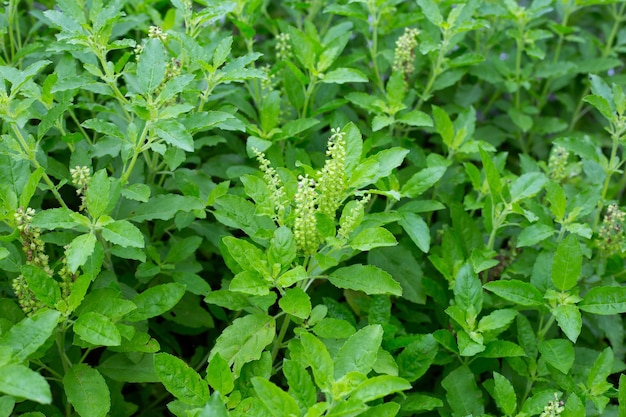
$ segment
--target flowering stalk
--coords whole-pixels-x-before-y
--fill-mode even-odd
[[[26,255],[26,264],[38,267],[46,273],[52,279],[53,272],[49,265],[49,259],[45,252],[45,246],[41,237],[41,233],[40,229],[32,226],[32,219],[35,213],[35,209],[29,208],[25,209],[19,208],[14,215],[18,230],[23,243],[22,246],[23,250]],[[27,315],[31,315],[43,306],[43,305],[34,295],[24,277],[21,274],[13,280],[12,287],[18,299],[18,303],[22,309]]]

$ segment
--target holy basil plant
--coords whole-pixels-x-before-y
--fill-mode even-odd
[[[0,417],[208,416],[309,417],[475,416],[542,417],[626,416],[626,353],[623,315],[626,311],[626,249],[623,160],[626,129],[626,78],[621,57],[626,46],[624,1],[568,0],[495,1],[374,0],[195,0],[29,1],[7,0],[0,16]]]

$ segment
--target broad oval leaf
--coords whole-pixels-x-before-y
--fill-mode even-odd
[[[366,375],[370,372],[376,360],[379,347],[382,341],[383,333],[383,328],[379,325],[370,325],[361,329],[348,338],[335,357],[334,372],[334,376],[335,380],[339,380],[350,372],[357,372]]]
[[[137,308],[129,313],[124,319],[133,322],[144,320],[153,317],[157,316],[173,308],[183,296],[185,292],[185,287],[177,283],[168,283],[151,287],[139,294],[132,300]]]
[[[209,357],[209,362],[217,353],[232,366],[235,377],[238,377],[242,366],[246,363],[259,359],[266,346],[274,340],[276,323],[273,317],[263,314],[251,314],[240,318],[235,319],[231,325],[225,329],[217,339]]]
[[[83,340],[94,345],[111,346],[119,346],[121,343],[121,336],[119,331],[113,322],[105,315],[95,312],[87,312],[80,315],[74,324],[74,331]]]
[[[493,281],[486,284],[483,287],[504,299],[522,306],[535,307],[543,306],[543,296],[539,290],[529,283],[517,280],[500,280],[498,281]]]
[[[50,404],[52,400],[50,388],[45,378],[38,373],[23,365],[19,364],[10,364],[0,368],[0,392],[19,398],[23,398],[43,404]]]
[[[538,344],[538,349],[545,361],[549,364],[563,373],[567,374],[574,364],[575,354],[573,345],[570,341],[563,339],[552,339],[550,340],[543,341]]]
[[[339,288],[361,291],[369,295],[374,294],[388,294],[402,296],[402,288],[391,276],[391,275],[377,267],[370,265],[355,264],[347,267],[340,268],[331,273],[328,278],[331,283]]]
[[[201,377],[198,373],[191,368],[182,360],[168,353],[159,353],[154,356],[154,366],[157,376],[161,382],[170,393],[183,402],[195,406],[203,406],[209,399],[209,391],[207,383]]]
[[[371,227],[363,230],[350,241],[350,246],[361,251],[367,251],[377,247],[394,246],[398,243],[393,234],[383,227]]]
[[[144,238],[142,233],[136,226],[125,220],[118,220],[104,226],[101,230],[103,239],[123,247],[129,247],[144,248]]]
[[[273,416],[278,417],[283,417],[300,416],[300,409],[295,399],[288,394],[273,383],[261,377],[253,377],[251,381],[257,395]]]
[[[18,362],[23,362],[43,345],[53,333],[56,328],[61,314],[57,311],[53,310],[41,310],[24,319],[9,329],[0,339],[0,347],[7,347],[11,349],[13,358]]]
[[[160,85],[165,76],[166,70],[166,56],[164,46],[160,40],[156,38],[151,38],[145,45],[137,63],[137,78],[138,84],[144,94],[150,94]]]
[[[67,370],[63,379],[63,385],[67,399],[81,417],[104,417],[109,413],[111,406],[111,398],[109,389],[102,375],[96,370],[85,364],[78,364],[71,367]]]
[[[576,284],[581,274],[582,266],[582,251],[576,236],[569,234],[564,240],[560,242],[555,253],[552,268],[551,278],[556,288],[562,291],[567,291],[573,288]]]
[[[615,314],[626,313],[626,287],[622,286],[603,286],[601,287],[594,287],[584,296],[582,301],[578,305],[581,310],[589,313],[601,315],[611,315]]]

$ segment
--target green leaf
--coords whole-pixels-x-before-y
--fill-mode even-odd
[[[424,335],[416,335],[416,339],[407,346],[398,356],[396,360],[399,368],[399,376],[411,382],[415,381],[424,375],[433,363],[438,352],[438,344],[432,334],[426,334]]]
[[[422,252],[427,253],[430,249],[430,242],[431,240],[430,231],[425,221],[418,215],[412,212],[406,211],[400,211],[401,219],[397,222],[400,225],[415,244]]]
[[[374,266],[370,265],[355,264],[347,267],[343,267],[336,270],[331,273],[328,278],[331,283],[339,288],[361,291],[369,295],[374,294],[389,294],[401,296],[402,292],[401,286],[386,272]]]
[[[191,368],[182,360],[168,353],[159,353],[154,356],[154,368],[159,379],[168,391],[182,402],[195,406],[203,406],[209,399],[209,390],[207,384],[196,371]]]
[[[145,45],[137,63],[137,81],[139,86],[144,94],[151,94],[161,83],[165,77],[166,69],[166,56],[164,46],[160,40],[156,38],[151,38]]]
[[[283,125],[282,128],[283,134],[287,136],[295,136],[309,129],[314,126],[319,125],[320,121],[314,118],[304,118],[300,119],[292,120]]]
[[[589,313],[601,315],[611,315],[615,314],[626,313],[626,287],[622,286],[602,286],[591,288],[583,298],[583,300],[578,305],[581,310]]]
[[[421,111],[417,110],[413,110],[404,114],[395,120],[399,122],[405,124],[409,126],[418,127],[432,127],[433,123],[432,119],[425,113]]]
[[[382,398],[393,393],[399,392],[411,389],[411,384],[403,378],[389,375],[379,375],[368,379],[360,385],[351,393],[351,397],[364,402],[367,402]]]
[[[153,128],[156,135],[162,139],[168,144],[187,152],[194,152],[194,147],[193,138],[181,123],[171,119],[164,119],[157,121]]]
[[[446,397],[451,408],[454,417],[464,417],[469,415],[482,416],[484,412],[484,406],[482,394],[477,385],[475,379],[473,372],[466,366],[460,366],[452,371],[442,380],[441,384],[444,388],[446,392]]]
[[[556,318],[558,325],[568,338],[570,340],[575,344],[582,328],[582,319],[580,311],[576,305],[560,305],[553,309],[552,313]]]
[[[493,395],[499,408],[507,415],[514,415],[517,405],[517,399],[514,388],[510,381],[505,377],[497,372],[493,372],[494,380],[494,391]]]
[[[542,223],[540,224],[534,224],[527,227],[523,229],[517,238],[517,248],[521,247],[532,246],[539,243],[544,240],[554,235],[555,231],[554,227]]]
[[[518,357],[526,356],[524,349],[518,345],[512,342],[504,340],[495,340],[486,344],[485,350],[479,354],[480,357],[489,358],[495,358]]]
[[[576,236],[570,234],[563,240],[559,244],[555,253],[552,268],[551,278],[556,288],[562,291],[567,291],[573,288],[576,284],[581,274],[582,264],[582,251]]]
[[[481,158],[486,175],[487,181],[491,195],[491,196],[495,203],[501,200],[501,190],[502,188],[500,175],[496,168],[491,156],[481,147],[479,149]]]
[[[426,301],[426,292],[423,285],[424,276],[420,263],[416,260],[412,250],[405,245],[400,245],[393,247],[389,247],[374,249],[368,253],[368,264],[376,266],[391,274],[394,279],[401,285],[403,298],[417,304],[424,304]]]
[[[105,315],[95,312],[87,312],[80,315],[74,324],[74,332],[83,340],[94,345],[111,346],[119,346],[121,343],[121,336],[119,331],[113,322]]]
[[[400,190],[402,197],[407,197],[414,198],[422,194],[440,180],[446,171],[446,166],[434,166],[422,170],[413,175],[401,188]]]
[[[585,406],[577,394],[571,393],[568,398],[565,404],[565,409],[563,413],[563,417],[586,417],[587,415],[585,408]],[[621,410],[619,416],[622,417]]]
[[[222,240],[230,255],[244,271],[252,271],[257,273],[264,277],[269,276],[268,266],[263,251],[253,244],[245,240],[236,238],[231,236],[225,236]]]
[[[15,399],[11,396],[7,395],[3,395],[1,396],[0,397],[0,416],[5,417],[10,417],[12,414],[13,410],[15,406]]]
[[[11,328],[0,337],[0,347],[7,347],[11,349],[13,359],[17,362],[23,362],[43,345],[53,333],[56,328],[61,315],[58,311],[45,309],[38,311],[29,317],[25,318]]]
[[[283,362],[283,373],[286,377],[289,388],[289,394],[294,397],[302,409],[308,409],[316,403],[317,399],[317,391],[311,379],[309,372],[305,369],[304,365],[297,361],[286,359]]]
[[[598,396],[604,394],[609,389],[613,388],[612,384],[608,383],[606,380],[612,372],[614,357],[614,353],[610,347],[606,347],[598,356],[590,370],[587,379],[587,386],[590,390],[590,394],[593,396]]]
[[[223,359],[218,351],[211,359],[207,368],[207,372],[206,379],[209,385],[216,391],[217,391],[224,396],[228,395],[234,388],[234,379],[227,361]]]
[[[354,334],[356,331],[353,325],[346,320],[329,317],[324,317],[316,323],[312,330],[318,336],[324,338],[346,338]]]
[[[270,246],[267,253],[267,257],[270,265],[279,264],[283,268],[288,268],[296,256],[296,242],[292,231],[287,226],[281,226],[274,231],[273,237],[270,241]]]
[[[209,357],[209,362],[218,352],[233,368],[233,372],[236,379],[238,377],[243,365],[254,360],[258,360],[266,346],[274,340],[276,323],[273,317],[263,314],[251,314],[234,320],[231,325],[224,330],[217,339]]]
[[[150,196],[150,189],[148,185],[140,183],[135,183],[137,184],[132,184],[121,190],[121,194],[128,199],[143,202],[147,202]]]
[[[547,179],[543,173],[535,172],[529,172],[531,173],[526,173],[515,179],[510,186],[510,195],[511,193],[513,203],[520,201],[533,196],[540,192],[544,185]]]
[[[261,377],[253,377],[251,381],[257,395],[270,412],[275,417],[283,417],[300,416],[300,409],[295,399],[271,382]]]
[[[358,70],[351,68],[339,68],[326,73],[322,79],[321,77],[321,82],[325,83],[329,83],[342,84],[350,82],[368,82],[368,78],[364,74]]]
[[[32,223],[33,226],[46,230],[53,230],[59,228],[66,229],[70,229],[81,224],[89,224],[91,223],[89,219],[82,215],[66,208],[55,208],[51,209],[40,211],[34,216]],[[76,221],[79,219],[81,220],[80,222]]]
[[[478,331],[482,332],[497,331],[495,330],[502,331],[509,327],[509,326],[516,317],[518,313],[517,310],[511,309],[501,309],[493,311],[488,315],[481,318],[478,325]]]
[[[308,363],[311,367],[316,385],[322,389],[322,391],[329,392],[334,380],[334,368],[333,361],[325,345],[316,337],[308,333],[302,332],[300,336],[301,343]]]
[[[543,306],[543,296],[539,290],[529,283],[517,280],[501,280],[489,282],[482,287],[494,293],[500,297],[506,300],[522,306],[535,307]]]
[[[619,378],[618,398],[619,408],[619,412],[618,417],[626,417],[626,374],[621,374]]]
[[[538,344],[538,349],[541,354],[543,359],[549,364],[566,375],[572,367],[574,363],[575,354],[573,345],[568,340],[562,339],[550,339],[552,340],[542,341]]]
[[[454,294],[455,296],[456,305],[465,311],[472,310],[477,315],[482,310],[483,294],[480,280],[474,271],[470,263],[465,263],[459,270],[455,278]]]
[[[259,114],[261,128],[263,132],[268,133],[279,124],[281,98],[278,91],[275,90],[263,96],[261,108]]]
[[[23,365],[19,364],[11,364],[0,367],[0,392],[19,398],[23,398],[43,404],[49,404],[53,401],[49,385],[45,378],[38,373]]]
[[[168,220],[173,218],[178,211],[188,212],[194,210],[204,210],[205,206],[200,200],[194,197],[185,196],[174,194],[164,194],[152,198],[146,203],[141,205],[130,215],[128,219],[137,222],[142,222],[148,220]]]
[[[47,306],[53,308],[61,298],[61,293],[58,282],[55,280],[39,267],[27,264],[21,267],[21,272],[23,276],[28,284],[30,290],[34,293],[37,298]]]
[[[233,42],[233,36],[228,36],[223,39],[220,42],[213,53],[212,60],[214,68],[218,68],[223,65],[229,55],[231,51],[231,47]]]
[[[299,287],[295,287],[286,290],[284,295],[280,298],[279,303],[280,308],[286,313],[301,319],[307,319],[311,311],[312,307],[310,298],[306,292]]]
[[[142,233],[136,226],[125,220],[117,220],[104,226],[101,230],[103,238],[112,243],[125,247],[129,247],[144,248],[144,238]]]
[[[139,360],[135,358],[136,353],[117,353],[103,361],[97,369],[107,377],[115,381],[134,383],[147,383],[160,382],[154,368],[154,360],[152,354],[142,354]]]
[[[89,233],[87,234],[79,235],[70,243],[66,251],[67,260],[67,264],[71,272],[74,273],[78,270],[78,268],[86,263],[88,259],[94,252],[96,241],[95,235]]]
[[[439,398],[432,396],[420,393],[411,393],[406,395],[406,397],[402,403],[402,410],[410,412],[429,411],[433,410],[439,407],[443,407],[443,401]]]
[[[335,380],[339,380],[350,372],[357,372],[366,375],[370,372],[377,357],[378,350],[382,341],[383,333],[383,328],[379,325],[370,325],[363,328],[348,338],[335,357],[334,366],[334,376]]]
[[[417,0],[417,3],[421,8],[424,15],[430,22],[436,26],[440,26],[443,22],[443,18],[436,3],[432,0]]]
[[[129,313],[125,318],[127,321],[135,322],[148,319],[152,317],[158,316],[171,309],[176,305],[185,293],[185,287],[177,283],[165,283],[147,289],[133,298],[133,303],[138,307]]]
[[[450,118],[446,111],[432,104],[432,111],[436,129],[442,138],[444,144],[449,148],[452,146],[454,138],[454,127]]]
[[[243,271],[236,274],[231,281],[228,288],[231,291],[251,295],[265,295],[269,294],[270,287],[270,283],[262,278],[256,271]]]
[[[393,246],[397,245],[397,241],[392,233],[382,227],[371,227],[363,230],[350,241],[350,246],[355,249],[362,251],[368,251],[376,247]]]
[[[105,213],[106,209],[110,202],[110,194],[111,184],[107,174],[106,170],[102,169],[93,174],[86,192],[86,202],[88,210],[91,216],[96,219]]]
[[[43,174],[45,171],[43,167],[39,167],[31,173],[20,195],[19,202],[19,207],[29,207],[29,204],[35,192]]]
[[[514,124],[524,132],[528,132],[533,126],[533,119],[519,110],[512,106],[507,112]]]
[[[63,385],[67,399],[81,417],[104,417],[109,413],[111,406],[111,396],[107,385],[101,374],[96,370],[85,364],[78,364],[71,367],[67,370],[63,379]]]

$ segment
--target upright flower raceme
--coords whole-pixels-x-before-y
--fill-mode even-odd
[[[26,255],[26,264],[37,267],[46,273],[52,279],[53,272],[49,264],[49,258],[45,251],[45,246],[41,236],[41,232],[39,228],[32,226],[32,220],[35,213],[34,209],[30,208],[25,209],[19,208],[15,214],[15,219],[20,236],[22,240],[22,246],[23,250]],[[44,305],[35,297],[34,293],[30,290],[27,282],[23,275],[20,275],[13,280],[12,287],[18,299],[19,304],[23,311],[28,315],[33,313]]]
[[[319,173],[319,182],[317,188],[319,195],[319,199],[318,206],[319,212],[333,218],[337,209],[343,200],[347,181],[345,164],[346,160],[346,143],[344,137],[346,135],[337,128],[331,130],[331,136],[329,139],[326,154],[329,158],[326,162],[323,168]]]
[[[91,174],[90,169],[86,166],[78,166],[70,169],[70,173],[72,178],[72,182],[77,188],[76,193],[81,199],[81,205],[79,209],[82,211],[86,209],[86,194],[87,188],[91,179]]]
[[[315,253],[321,243],[321,238],[317,229],[317,220],[315,214],[317,210],[317,199],[318,195],[315,190],[316,182],[307,176],[299,176],[298,189],[294,197],[295,203],[294,235],[298,250],[306,255],[311,255]]]
[[[625,242],[625,238],[623,226],[624,219],[626,218],[626,213],[620,210],[616,203],[608,206],[600,228],[598,232],[599,238],[599,248],[608,255],[612,255],[622,251],[622,246]]]
[[[558,417],[565,410],[564,406],[564,402],[559,400],[558,396],[555,392],[554,396],[554,400],[549,401],[542,412],[540,417]]]
[[[552,150],[548,163],[548,171],[550,178],[559,181],[565,178],[566,172],[567,163],[570,153],[564,148],[560,146],[555,146]]]
[[[290,41],[290,35],[286,33],[281,33],[276,36],[276,43],[275,47],[277,60],[286,60],[292,57],[292,53]]]
[[[287,198],[284,186],[276,170],[270,165],[270,161],[266,158],[264,154],[256,149],[253,149],[259,163],[260,169],[263,173],[263,177],[269,189],[269,198],[274,210],[274,214],[273,219],[282,226],[287,204]]]
[[[406,78],[413,73],[414,69],[415,49],[417,45],[417,38],[419,31],[414,28],[405,28],[404,34],[397,39],[394,54],[393,70],[403,73]]]
[[[333,128],[328,143],[326,153],[328,157],[323,168],[317,172],[317,181],[307,175],[298,177],[298,187],[293,199],[293,230],[298,250],[303,254],[308,255],[314,254],[324,240],[317,228],[318,220],[317,215],[322,214],[334,220],[336,212],[344,200],[347,186],[346,167],[346,157],[347,153],[345,135],[339,128]],[[269,191],[269,198],[274,208],[274,219],[277,223],[282,225],[286,217],[291,218],[286,211],[290,204],[286,194],[284,186],[276,171],[262,152],[254,150]],[[357,203],[353,215],[354,221],[347,220],[340,225],[340,236],[348,235],[359,217],[357,211],[363,211],[363,205],[368,201],[368,196]]]

